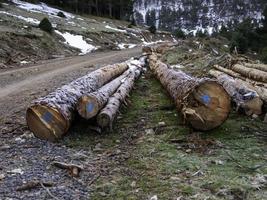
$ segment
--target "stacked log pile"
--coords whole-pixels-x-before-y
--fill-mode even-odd
[[[149,59],[149,66],[152,71],[156,76],[168,92],[174,101],[176,105],[178,110],[182,112],[184,119],[190,123],[194,129],[205,131],[212,129],[217,127],[221,125],[227,118],[230,111],[230,97],[222,86],[217,82],[211,79],[207,78],[196,78],[188,75],[181,71],[177,71],[169,68],[165,63],[161,62],[157,55],[152,50]]]
[[[39,138],[51,141],[55,141],[63,137],[69,129],[74,118],[77,107],[80,114],[87,119],[97,115],[106,104],[109,105],[108,101],[111,95],[116,96],[122,92],[121,86],[127,88],[127,95],[122,95],[121,101],[123,102],[132,88],[135,80],[142,71],[142,67],[144,67],[144,59],[138,60],[131,60],[121,63],[107,66],[92,72],[60,88],[46,96],[36,100],[27,110],[26,114],[26,118],[29,129]],[[112,122],[116,116],[115,115],[118,111],[120,103],[116,103],[117,107],[113,109]],[[132,78],[134,73],[134,79]]]
[[[237,106],[237,109],[241,108],[245,113],[246,115],[250,116],[254,115],[258,116],[258,115],[262,114],[262,108],[264,103],[267,104],[267,65],[261,64],[251,63],[248,61],[240,61],[234,64],[224,65],[228,67],[223,67],[218,65],[214,65],[214,69],[210,70],[209,74],[214,77],[222,84]]]

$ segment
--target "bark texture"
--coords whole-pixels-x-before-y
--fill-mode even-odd
[[[218,81],[225,89],[232,98],[232,100],[236,103],[237,107],[237,109],[242,108],[246,114],[247,115],[249,116],[254,114],[259,115],[263,112],[262,111],[263,102],[255,90],[252,90],[245,85],[233,78],[222,72],[215,70],[211,70],[210,69],[209,74],[214,77],[217,78]]]
[[[232,66],[232,70],[250,79],[257,80],[255,81],[260,81],[266,83],[267,83],[267,72],[262,71],[257,69],[249,68],[239,64],[237,64]]]
[[[79,100],[77,106],[77,110],[80,115],[81,116],[86,119],[89,119],[97,115],[100,110],[104,107],[107,102],[109,98],[118,88],[131,71],[131,69],[126,70],[123,74],[112,81],[108,83],[95,92],[83,95]]]
[[[245,67],[257,69],[262,71],[267,72],[267,65],[265,64],[258,64],[244,63],[244,65]]]
[[[152,54],[149,58],[149,64],[151,69],[174,100],[177,107],[179,111],[183,113],[185,119],[191,124],[193,128],[204,131],[212,129],[217,127],[223,123],[227,119],[230,109],[230,98],[229,96],[222,86],[215,81],[207,78],[201,78],[201,79],[192,77],[186,74],[181,71],[176,71],[170,68],[165,64],[158,60],[156,55]]]
[[[134,85],[135,80],[140,76],[141,72],[141,70],[140,65],[144,65],[144,63],[141,64],[141,63],[136,66],[132,66],[132,69],[129,75],[125,78],[123,83],[122,83],[118,89],[109,99],[107,104],[106,105],[100,112],[97,116],[97,122],[100,127],[105,128],[109,127],[111,130],[113,122],[117,115],[119,111],[119,109],[122,103],[126,101],[126,99],[128,96]]]
[[[74,112],[78,100],[84,93],[92,92],[96,90],[108,82],[121,74],[129,68],[126,62],[118,64],[109,65],[88,74],[60,88],[46,96],[36,100],[31,107],[27,109],[26,117],[27,123],[31,131],[39,138],[54,141],[62,137],[68,130],[70,126],[72,120],[74,116]]]
[[[214,65],[214,67],[215,69],[225,73],[231,76],[232,77],[240,79],[249,83],[255,86],[258,86],[267,88],[267,83],[265,83],[257,81],[250,79],[247,77],[245,77],[238,73],[226,68],[222,67],[218,65]]]

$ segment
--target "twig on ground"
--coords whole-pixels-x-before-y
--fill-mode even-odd
[[[60,199],[53,195],[47,187],[41,182],[40,183],[41,187],[46,190],[46,191],[49,195],[51,197],[56,200],[60,200]]]

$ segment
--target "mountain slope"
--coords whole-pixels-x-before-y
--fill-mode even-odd
[[[187,30],[200,29],[205,29],[211,32],[221,27],[221,25],[228,25],[236,23],[241,21],[245,18],[250,17],[256,20],[254,22],[259,22],[262,17],[261,12],[262,14],[263,9],[267,4],[266,0],[190,0],[192,1],[184,0],[137,0],[134,5],[135,17],[139,24],[145,24],[150,25],[155,24],[159,28],[167,30],[173,30],[177,28],[182,28]]]

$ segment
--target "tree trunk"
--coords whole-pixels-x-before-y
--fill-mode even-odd
[[[235,64],[237,65],[232,66],[232,70],[239,73],[244,76],[250,79],[257,80],[255,81],[260,81],[266,83],[267,83],[267,72],[262,71],[257,69],[249,68],[239,64]]]
[[[211,70],[210,69],[209,74],[214,77],[217,78],[218,82],[222,85],[231,97],[236,104],[237,105],[237,109],[241,108],[245,111],[246,115],[250,116],[254,114],[259,115],[262,113],[262,109],[263,103],[256,91],[250,89],[240,82],[222,72],[215,70]]]
[[[102,68],[95,71],[72,82],[71,83],[60,88],[46,96],[35,101],[33,106],[29,107],[27,110],[26,117],[27,123],[31,131],[39,138],[54,141],[62,137],[68,130],[70,126],[72,120],[74,116],[74,112],[78,100],[84,93],[92,92],[96,90],[108,82],[124,72],[128,67],[125,61],[124,63],[111,65]]]
[[[257,69],[262,71],[267,72],[267,65],[265,64],[258,64],[244,63],[244,65],[245,67]]]
[[[141,72],[141,68],[140,67],[131,71],[127,78],[125,80],[120,86],[116,92],[110,97],[107,104],[106,105],[100,112],[97,116],[97,122],[100,127],[104,128],[108,127],[112,130],[112,124],[119,111],[119,109],[122,103],[126,101],[126,99],[128,96],[134,85],[135,80],[140,76]]]
[[[160,81],[162,85],[166,88],[171,97],[173,98],[178,110],[182,112],[186,121],[187,121],[191,124],[193,128],[204,131],[212,129],[217,127],[223,123],[227,119],[230,109],[230,98],[229,96],[222,86],[215,81],[207,78],[203,78],[201,79],[192,77],[186,74],[181,71],[176,71],[170,68],[165,64],[158,60],[156,55],[152,54],[149,58],[150,64],[150,68],[154,73]]]
[[[88,119],[92,118],[97,115],[100,110],[104,107],[107,102],[109,98],[118,88],[124,80],[129,74],[131,70],[130,68],[129,70],[125,71],[122,75],[110,82],[105,85],[95,92],[83,95],[79,100],[77,106],[77,110],[80,115],[81,116],[86,119]]]
[[[257,81],[249,79],[250,78],[245,77],[240,74],[233,71],[229,69],[222,67],[218,65],[214,65],[214,67],[215,69],[225,73],[231,76],[232,77],[240,79],[250,83],[250,84],[255,85],[262,87],[262,86],[266,88],[267,88],[267,84],[262,82]]]

